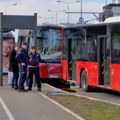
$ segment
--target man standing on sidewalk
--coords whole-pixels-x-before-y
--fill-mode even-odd
[[[35,46],[32,46],[31,48],[31,52],[29,56],[30,60],[29,58],[29,78],[28,76],[29,81],[28,90],[32,91],[30,90],[32,90],[33,79],[33,75],[35,74],[36,84],[37,82],[38,91],[41,91],[41,84],[39,70],[39,64],[41,60],[40,54],[36,52],[36,50]]]
[[[21,50],[17,53],[16,58],[18,62],[19,70],[19,88],[18,86],[19,92],[25,92],[26,90],[25,91],[24,86],[25,80],[27,83],[27,67],[29,63],[29,57],[27,51],[27,43],[23,43],[22,46]]]
[[[18,73],[19,73],[18,67],[18,63],[16,59],[16,54],[17,54],[19,50],[19,46],[14,46],[16,47],[12,49],[10,53],[9,62],[9,71],[12,71],[13,73],[12,84],[12,88],[16,89],[17,91],[18,87],[18,75],[19,77]],[[15,84],[15,85],[14,86],[14,84]]]

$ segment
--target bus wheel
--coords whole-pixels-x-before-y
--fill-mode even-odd
[[[86,92],[88,92],[90,88],[88,85],[88,80],[85,70],[83,70],[81,76],[81,85],[82,89]]]

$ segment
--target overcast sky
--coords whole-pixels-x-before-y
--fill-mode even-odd
[[[4,13],[5,15],[5,9],[7,15],[34,15],[32,14],[37,13],[38,19],[38,24],[41,23],[43,23],[47,21],[49,23],[55,23],[56,21],[56,16],[55,12],[48,12],[48,10],[56,11],[60,11],[65,10],[67,11],[67,4],[55,2],[58,0],[0,0],[0,11]],[[106,2],[107,1],[107,3],[112,3],[112,0],[87,0],[82,0],[82,5],[83,11],[91,11],[91,12],[95,11],[100,12],[102,11],[102,7],[106,5]],[[76,12],[80,11],[80,1],[79,3],[75,3],[76,0],[62,0],[60,1],[67,2],[75,2],[69,4],[69,11],[76,11]],[[68,20],[67,13],[61,12],[57,12],[58,17],[57,18],[57,23],[66,23]],[[70,14],[69,20],[71,23],[75,23],[78,22],[80,15],[81,14]],[[87,20],[95,18],[93,15],[86,15],[84,14],[83,16],[85,20]],[[15,6],[11,5],[13,4],[18,4]],[[50,17],[54,17],[55,18],[50,18]],[[44,19],[47,18],[49,19]],[[40,17],[42,18],[39,18]]]

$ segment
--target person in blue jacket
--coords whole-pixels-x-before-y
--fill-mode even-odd
[[[29,76],[28,77],[29,81],[28,90],[32,91],[30,90],[32,90],[33,78],[34,73],[35,75],[35,77],[37,85],[38,91],[41,91],[41,84],[39,70],[39,64],[41,60],[40,54],[36,52],[36,48],[37,47],[33,46],[31,48],[31,53],[29,55],[29,59],[30,57],[29,62]]]
[[[29,63],[29,57],[27,51],[27,43],[23,43],[22,46],[22,47],[18,53],[17,52],[16,59],[18,63],[19,69],[19,77],[18,82],[19,80],[18,87],[19,92],[23,92],[22,91],[24,92],[28,90],[25,90],[24,86],[25,80],[27,83],[27,67]]]

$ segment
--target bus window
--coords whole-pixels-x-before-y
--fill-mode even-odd
[[[57,61],[58,60],[59,62],[61,53],[60,46],[61,48],[60,43],[61,45],[60,41],[61,43],[60,37],[61,31],[60,29],[44,28],[40,28],[38,29],[37,30],[37,45],[36,43],[37,47],[37,51],[41,54],[42,61],[43,60],[47,61],[45,60],[55,61],[55,60]]]
[[[66,34],[64,32],[64,38],[62,48],[63,50],[62,51],[62,55],[63,59],[67,59],[67,44],[68,44],[66,39],[65,38],[66,38]]]
[[[115,33],[114,35],[113,33],[112,40],[112,62],[118,63],[116,62],[120,63],[120,33]]]
[[[83,44],[84,44],[85,36],[84,30],[80,28],[75,29],[73,28],[65,30],[64,34],[63,49],[63,58],[67,58],[67,54],[68,48],[67,49],[68,43],[68,41],[69,43],[71,39],[72,41],[71,45],[72,44],[70,49],[71,49],[72,60],[73,58],[75,60],[81,58],[78,56],[82,56],[82,58],[85,54],[84,55],[85,51],[84,53],[83,49],[84,51],[82,43]]]
[[[77,41],[77,59],[84,59],[85,57],[85,48],[84,50],[85,46],[84,48],[85,44],[84,39],[83,38],[79,38]]]
[[[97,53],[97,47],[96,43],[97,43],[96,39],[92,36],[87,36],[87,54],[88,60],[92,61],[96,61],[97,60],[97,56],[96,51]]]
[[[85,60],[96,61],[97,60],[97,56],[96,51],[97,53],[97,42],[96,38],[92,35],[86,35],[86,36],[85,38],[85,33],[84,36],[80,36],[80,37],[77,41],[77,59]]]

